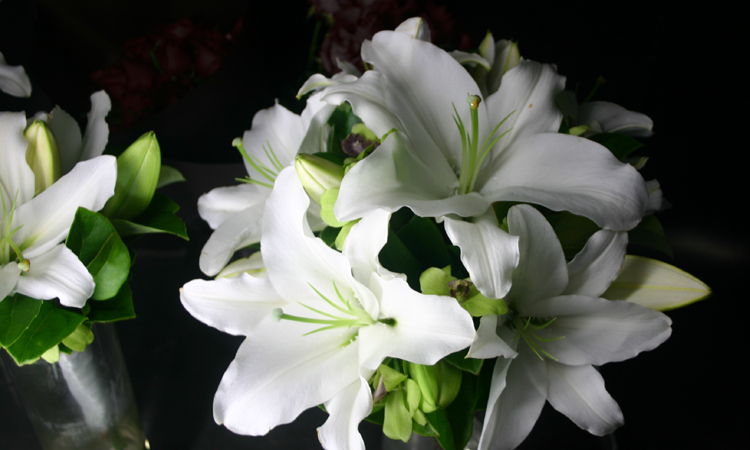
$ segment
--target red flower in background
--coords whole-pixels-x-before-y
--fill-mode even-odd
[[[230,32],[224,33],[193,24],[188,18],[163,27],[153,34],[128,41],[123,45],[123,55],[112,66],[92,73],[92,79],[108,93],[113,101],[113,111],[109,116],[111,129],[122,129],[130,127],[137,120],[157,113],[193,90],[220,67],[229,47],[236,39],[242,28],[242,19],[238,21]]]
[[[378,31],[395,28],[402,22],[410,17],[419,16],[425,19],[429,25],[433,43],[445,47],[464,50],[469,46],[468,33],[459,34],[456,30],[453,18],[444,6],[438,6],[429,0],[422,1],[418,0],[310,0],[318,13],[329,15],[333,18],[333,23],[322,43],[319,54],[324,70],[330,74],[340,72],[336,59],[349,62],[364,70],[360,54],[361,44],[366,39],[370,39]]]

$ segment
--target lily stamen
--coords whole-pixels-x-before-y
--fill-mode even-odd
[[[543,355],[557,362],[555,357],[541,347],[539,343],[556,341],[565,338],[563,336],[552,338],[541,338],[532,330],[541,330],[546,328],[556,320],[556,317],[544,322],[540,322],[541,319],[527,317],[529,318],[515,317],[512,321],[512,325],[517,331],[516,336],[512,339],[515,340],[522,338],[532,351],[542,360],[544,359]]]
[[[246,162],[264,178],[271,183],[267,183],[253,179],[249,176],[245,178],[237,179],[237,181],[261,185],[269,188],[273,188],[273,184],[278,174],[284,167],[279,160],[272,148],[270,142],[266,141],[267,146],[263,144],[263,149],[273,168],[269,167],[256,156],[248,154],[244,148],[241,138],[235,138],[231,144],[241,153]]]

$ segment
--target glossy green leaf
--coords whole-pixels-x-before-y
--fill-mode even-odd
[[[611,151],[615,157],[622,161],[634,151],[643,146],[639,141],[629,136],[618,133],[600,133],[589,137],[589,139],[602,145]]]
[[[329,247],[333,247],[335,243],[337,237],[341,229],[339,228],[328,226],[321,231],[319,236]]]
[[[184,222],[174,214],[179,210],[179,206],[163,194],[155,193],[151,201],[146,210],[131,220],[117,219],[113,219],[112,222],[121,237],[130,237],[144,234],[161,233],[166,233],[175,235],[185,240],[189,240]]]
[[[660,252],[672,258],[674,257],[672,249],[667,240],[662,226],[658,219],[653,214],[644,217],[636,227],[628,232],[628,240],[629,244],[649,248]]]
[[[186,181],[183,175],[176,169],[170,166],[161,165],[159,176],[156,187],[156,189],[178,182],[182,182]]]
[[[122,285],[127,279],[131,262],[129,251],[111,223],[103,215],[79,207],[72,225],[66,244],[79,258],[93,277],[96,285],[92,298],[96,300],[106,300],[116,295]]]
[[[7,347],[13,344],[29,326],[37,315],[44,300],[39,300],[28,297],[21,294],[16,294],[12,296],[7,296],[4,300],[0,302],[0,347]]]
[[[594,233],[600,229],[594,222],[587,218],[563,211],[565,212],[553,213],[546,218],[553,228],[562,246],[566,260],[570,260],[578,253],[582,250],[588,240]]]
[[[442,233],[436,224],[433,219],[415,216],[397,232],[399,237],[409,250],[421,263],[423,268],[434,267],[445,267],[451,263]]]
[[[436,438],[444,450],[463,450],[470,439],[473,431],[474,409],[476,386],[476,377],[471,375],[466,374],[462,378],[460,390],[453,402],[446,409],[436,411],[427,415],[429,421],[441,434]]]
[[[445,361],[463,371],[469,372],[475,375],[479,374],[483,365],[484,361],[483,359],[465,358],[468,353],[468,348],[449,355],[444,358]]]
[[[19,365],[33,363],[52,347],[57,345],[74,331],[87,317],[56,306],[52,301],[43,301],[39,312],[30,325],[13,344],[6,348],[8,352]]]
[[[91,305],[91,309],[88,315],[88,319],[93,322],[112,322],[122,320],[135,318],[136,316],[133,305],[132,292],[127,282],[121,288],[116,296],[104,302],[89,302]]]
[[[409,285],[415,290],[419,288],[419,277],[423,270],[420,262],[409,250],[394,231],[389,228],[388,239],[386,243],[379,253],[379,259],[384,268],[394,272],[406,274]]]

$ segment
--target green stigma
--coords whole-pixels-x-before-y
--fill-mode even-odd
[[[499,123],[494,128],[484,141],[480,149],[479,144],[478,108],[482,98],[476,95],[469,95],[466,102],[470,104],[471,124],[471,134],[468,133],[464,124],[454,105],[454,121],[459,130],[462,146],[462,161],[461,172],[459,176],[459,194],[467,194],[473,191],[479,171],[483,162],[494,145],[504,136],[513,129],[512,128],[507,130],[493,139],[499,128],[515,111],[512,112]]]

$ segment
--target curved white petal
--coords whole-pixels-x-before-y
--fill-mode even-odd
[[[383,210],[375,210],[352,227],[344,245],[343,252],[351,265],[352,273],[355,279],[365,284],[369,283],[371,273],[377,273],[382,276],[391,276],[390,272],[383,268],[378,259],[378,255],[387,241],[388,236],[389,222],[391,214]]]
[[[394,132],[369,156],[354,166],[343,179],[337,201],[334,207],[334,213],[340,221],[352,220],[363,216],[373,210],[380,208],[393,213],[403,206],[407,206],[418,215],[424,217],[438,217],[453,213],[463,217],[468,217],[481,214],[489,207],[489,203],[477,193],[471,193],[467,195],[455,195],[459,180],[451,171],[449,179],[442,177],[417,157],[407,139],[398,132]]]
[[[326,450],[365,450],[364,441],[358,430],[359,423],[368,416],[372,409],[372,394],[370,388],[365,379],[361,377],[323,404],[330,417],[318,430],[319,441]]]
[[[508,71],[507,66],[518,62],[520,55],[517,44],[509,40],[502,39],[494,43],[494,55],[492,63],[492,68],[486,78],[486,87],[489,94],[496,92],[500,86],[505,73]]]
[[[486,99],[488,113],[491,119],[490,124],[492,128],[507,117],[507,119],[498,130],[496,137],[510,129],[511,131],[496,144],[493,154],[500,152],[522,138],[542,133],[557,133],[562,119],[562,114],[555,103],[556,94],[564,89],[565,77],[558,75],[553,66],[530,61],[523,61],[504,75],[499,90]],[[485,170],[492,175],[496,170],[490,161]]]
[[[471,223],[445,217],[445,230],[452,243],[461,249],[461,260],[469,273],[472,282],[482,294],[489,298],[497,299],[504,298],[511,288],[512,271],[519,265],[519,237],[511,235],[502,230],[496,225],[488,220],[483,220],[476,223]]]
[[[648,192],[648,203],[644,214],[647,215],[659,211],[663,208],[665,201],[663,197],[663,193],[661,189],[660,184],[656,179],[645,181]]]
[[[562,294],[575,294],[590,297],[600,297],[617,276],[623,263],[627,244],[627,233],[601,230],[591,236],[583,248],[568,265],[569,282]]]
[[[47,252],[30,259],[30,269],[18,279],[17,292],[38,299],[51,299],[56,297],[60,299],[60,303],[65,306],[80,308],[84,306],[87,300],[94,292],[95,284],[92,276],[74,253],[63,244],[58,244]]]
[[[2,53],[0,53],[0,90],[10,95],[17,97],[31,97],[32,88],[30,80],[23,67],[21,66],[12,66],[8,65]]]
[[[277,178],[274,188],[267,202],[263,220],[263,235],[261,239],[261,249],[268,274],[278,292],[289,302],[295,302],[317,297],[313,287],[331,300],[338,297],[333,283],[347,300],[353,296],[356,282],[351,275],[351,268],[345,256],[329,247],[321,240],[313,235],[305,217],[310,201],[301,184],[294,168],[290,167],[281,172]],[[367,303],[367,299],[360,298],[361,302]]]
[[[61,173],[66,174],[81,160],[81,154],[83,147],[81,130],[76,120],[59,106],[55,106],[48,116],[47,123],[54,136],[57,141],[60,153],[61,169]]]
[[[292,422],[302,411],[328,401],[338,394],[342,388],[348,386],[360,378],[357,353],[359,341],[349,342],[353,333],[349,330],[333,330],[301,336],[310,330],[309,324],[288,321],[274,322],[270,318],[261,322],[253,333],[241,345],[235,358],[225,373],[214,399],[214,417],[216,422],[239,434],[252,435],[264,435],[277,425]]]
[[[557,363],[553,361],[547,361],[549,385],[548,401],[557,410],[565,415],[581,428],[594,435],[601,436],[612,432],[624,423],[623,415],[618,405],[605,389],[603,378],[597,370],[590,365],[572,366]]]
[[[406,20],[397,26],[394,31],[402,33],[410,37],[411,38],[421,40],[427,42],[431,42],[430,30],[426,21],[420,17],[413,17]]]
[[[265,266],[262,260],[262,256],[260,252],[255,252],[248,257],[239,259],[234,261],[229,264],[220,272],[216,276],[217,279],[222,278],[232,278],[242,273],[246,273],[254,277],[263,278],[267,276]]]
[[[585,364],[600,365],[632,358],[641,352],[654,349],[671,335],[671,320],[665,314],[623,301],[615,301],[579,296],[569,295],[555,297],[537,302],[525,311],[528,316],[544,318],[555,317],[555,321],[544,329],[535,331],[540,338],[555,339],[541,344],[542,348],[562,363],[570,365],[581,365]]]
[[[494,163],[498,168],[481,188],[480,192],[491,202],[500,200],[528,202],[542,205],[555,211],[564,210],[590,218],[601,227],[616,230],[627,230],[633,228],[640,220],[646,208],[648,197],[643,178],[632,166],[619,162],[607,148],[587,139],[558,133],[546,133],[527,137],[519,140],[502,152]]]
[[[525,310],[536,301],[560,294],[568,283],[568,278],[565,260],[561,245],[551,226],[541,214],[531,206],[525,205],[517,205],[510,209],[508,215],[508,224],[510,233],[519,237],[519,244],[520,260],[517,267],[512,274],[512,286],[508,297],[518,309],[520,313],[525,315]]]
[[[498,323],[501,319],[495,315],[486,315],[481,317],[480,324],[470,348],[467,357],[479,359],[487,359],[501,356],[505,358],[515,358],[517,352],[498,334]],[[512,343],[513,335],[508,336],[504,334],[505,338],[510,338]],[[503,327],[499,329],[502,332],[508,329]]]
[[[299,145],[298,153],[313,153],[326,151],[327,123],[331,115],[337,107],[330,105],[320,100],[320,94],[316,94],[307,99],[307,106],[301,115],[301,119],[306,131],[304,137]]]
[[[626,255],[621,271],[607,291],[602,294],[603,298],[614,300],[623,300],[649,308],[663,311],[678,308],[705,298],[711,293],[711,289],[704,283],[690,274],[676,267],[657,260],[631,255]]]
[[[462,150],[460,134],[454,119],[454,106],[468,130],[471,126],[470,110],[467,100],[467,95],[480,95],[480,89],[466,70],[448,53],[430,43],[411,38],[399,32],[382,31],[376,34],[371,41],[365,41],[362,46],[362,59],[373,64],[377,72],[382,73],[387,87],[385,91],[385,102],[402,123],[404,131],[415,145],[414,149],[422,160],[443,178],[455,170],[460,170],[462,162]],[[485,106],[480,103],[478,118],[479,136],[486,136],[488,129],[488,119]]]
[[[26,126],[26,116],[22,113],[0,112],[0,193],[8,213],[15,202],[16,207],[29,201],[35,195],[35,176],[26,161],[26,151],[28,144],[23,134]]]
[[[275,168],[274,160],[271,156],[272,151],[283,168],[289,165],[293,160],[305,135],[305,127],[300,117],[277,103],[272,107],[258,111],[253,118],[252,128],[243,134],[243,146],[248,155],[252,155],[263,164],[274,172],[278,172],[278,168]],[[252,178],[262,182],[269,182],[265,178],[261,177],[251,165],[244,161],[248,173]]]
[[[519,350],[519,355],[514,360],[500,359],[496,362],[482,433],[479,444],[479,450],[510,450],[516,448],[530,432],[537,420],[547,397],[548,390],[546,365],[531,350],[525,347]]]
[[[581,125],[587,125],[594,121],[601,125],[602,132],[621,133],[636,137],[647,137],[652,135],[653,122],[649,117],[644,114],[628,110],[616,104],[602,101],[593,101],[579,105],[578,110],[578,123]]]
[[[91,94],[91,109],[87,116],[87,125],[85,133],[83,137],[80,158],[81,162],[87,160],[100,156],[103,152],[108,141],[109,133],[109,129],[105,119],[111,108],[111,100],[104,90]]]
[[[21,270],[14,261],[0,267],[0,303],[7,296],[14,292],[19,278],[21,274]]]
[[[198,211],[201,218],[207,222],[212,229],[216,229],[229,218],[238,213],[248,208],[263,204],[272,190],[270,188],[254,184],[244,183],[236,186],[222,187],[213,189],[207,193],[200,196],[198,200]]]
[[[257,278],[241,272],[237,277],[209,281],[203,280],[193,280],[185,284],[180,290],[180,299],[186,310],[197,319],[224,332],[235,335],[249,335],[253,328],[274,309],[284,306],[287,302],[279,296],[268,278]]]
[[[337,83],[325,89],[322,94],[323,100],[334,105],[339,105],[346,101],[350,103],[355,114],[363,120],[371,131],[381,138],[392,129],[403,130],[403,125],[390,109],[387,103],[383,75],[375,71],[367,71],[358,79],[349,83]]]
[[[201,251],[199,266],[203,273],[213,277],[223,269],[237,250],[261,240],[262,220],[265,208],[265,203],[259,203],[231,216],[223,222],[211,235]]]
[[[396,324],[377,323],[360,329],[359,336],[361,366],[375,370],[386,356],[402,359],[419,364],[432,365],[444,356],[468,347],[472,342],[475,332],[472,319],[468,312],[462,309],[454,298],[441,296],[425,295],[413,291],[403,279],[397,278],[385,281],[373,274],[374,281],[369,284],[380,300],[380,319],[394,319]]]
[[[105,155],[77,164],[72,170],[30,201],[17,208],[13,221],[14,227],[24,225],[12,238],[20,245],[25,257],[30,259],[48,251],[67,236],[77,210],[80,206],[95,211],[100,210],[108,199],[113,195],[117,174],[116,160],[114,156]]]

